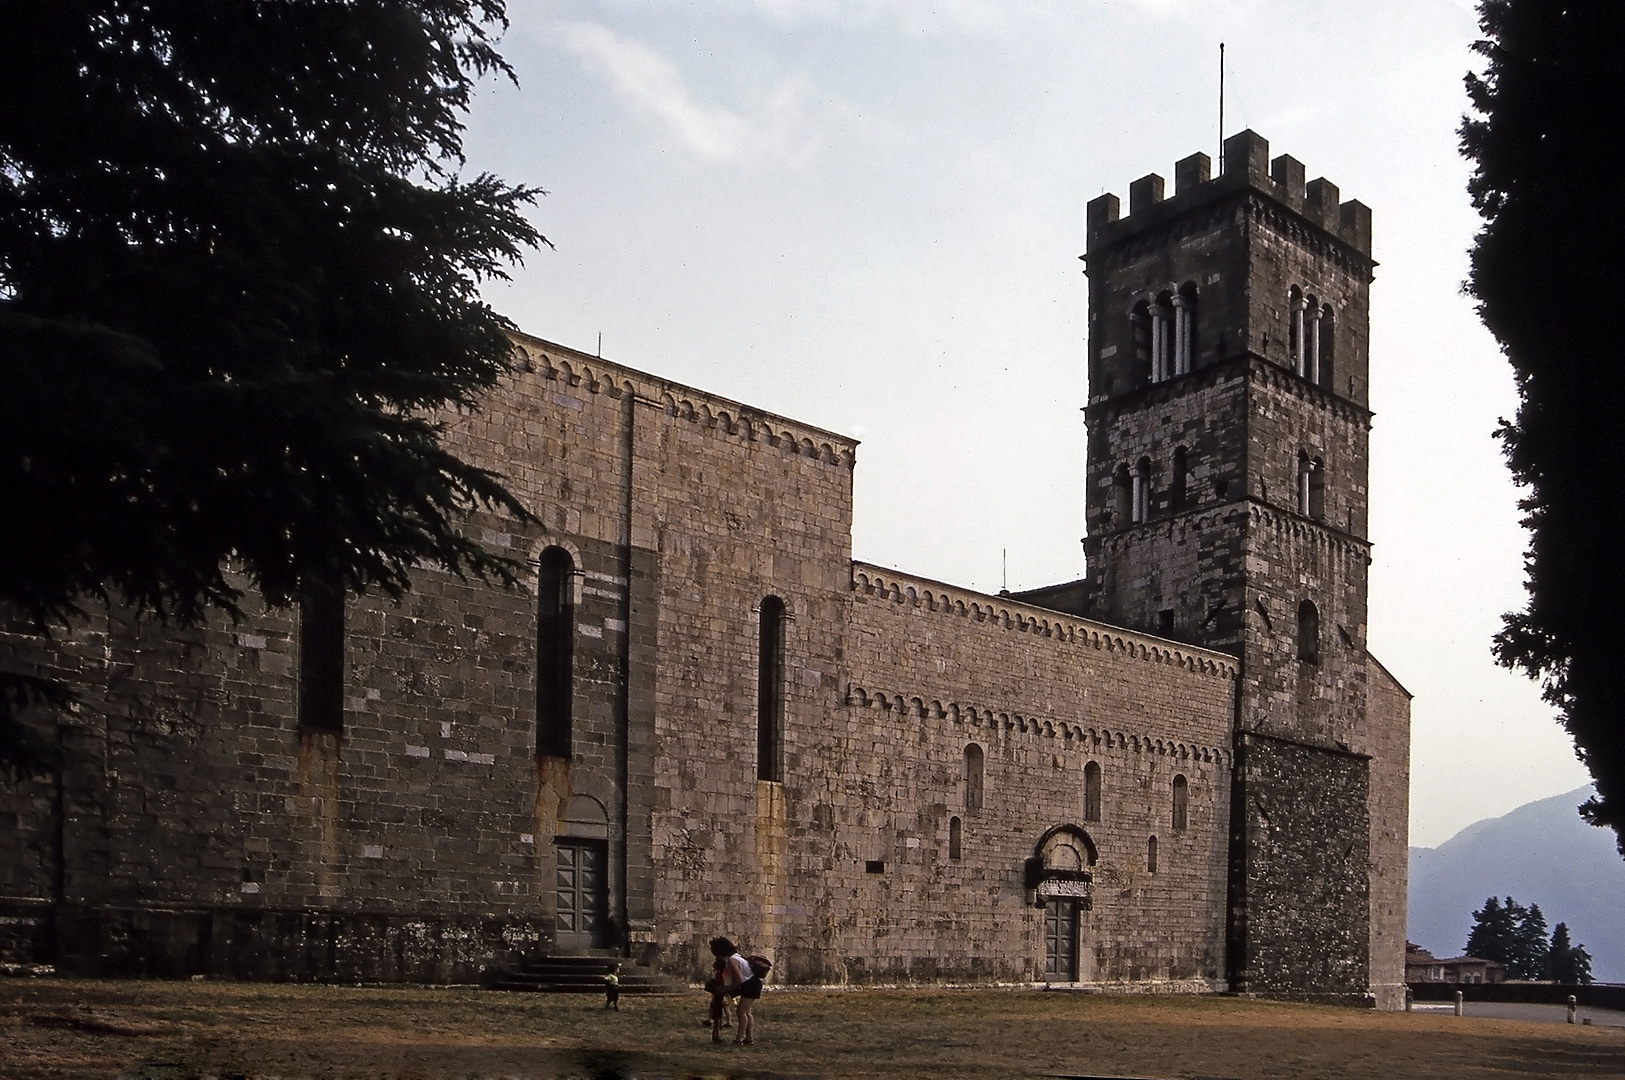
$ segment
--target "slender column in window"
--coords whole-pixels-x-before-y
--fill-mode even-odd
[[[1316,520],[1323,520],[1325,512],[1324,503],[1325,479],[1324,461],[1320,458],[1316,457],[1309,460],[1309,479],[1307,497],[1307,515]]]
[[[1301,450],[1298,456],[1297,480],[1296,491],[1297,512],[1305,516],[1309,515],[1310,509],[1312,465],[1307,453]]]
[[[343,731],[343,695],[345,667],[345,598],[342,589],[311,587],[305,591],[300,603],[298,636],[298,720],[300,728],[341,735]]]
[[[1304,362],[1305,355],[1304,342],[1304,314],[1305,302],[1301,291],[1294,285],[1289,292],[1289,311],[1290,323],[1289,352],[1297,374],[1304,375]]]
[[[536,753],[540,756],[569,759],[572,755],[575,568],[570,553],[554,545],[543,552],[538,565],[537,654],[536,701],[537,731]]]
[[[784,702],[784,682],[785,604],[777,596],[768,596],[761,602],[759,622],[758,731],[758,779],[782,783],[782,745]]]
[[[1137,524],[1148,522],[1149,518],[1150,463],[1148,458],[1141,458],[1137,464],[1133,479],[1133,522]]]
[[[1152,357],[1152,382],[1161,382],[1167,378],[1168,362],[1167,355],[1168,331],[1165,307],[1159,302],[1150,305]]]

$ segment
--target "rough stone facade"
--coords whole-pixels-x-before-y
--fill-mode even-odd
[[[521,367],[449,436],[458,453],[503,473],[541,527],[481,515],[469,528],[534,568],[521,591],[424,571],[402,603],[351,598],[344,615],[341,732],[301,716],[303,628],[296,613],[261,611],[178,635],[114,610],[61,641],[0,629],[4,662],[74,682],[84,703],[57,731],[72,759],[61,778],[0,787],[0,961],[50,961],[71,972],[381,981],[468,981],[528,953],[604,948],[687,978],[702,972],[707,938],[723,930],[775,957],[782,982],[1069,982],[1147,990],[1237,990],[1395,1003],[1402,988],[1408,697],[1365,652],[1365,318],[1370,218],[1288,160],[1264,175],[1262,141],[1248,132],[1226,144],[1232,170],[1212,181],[1200,156],[1180,163],[1174,199],[1154,176],[1136,183],[1127,220],[1098,199],[1090,210],[1089,578],[1018,597],[988,596],[851,560],[854,441],[536,339],[520,338]],[[1178,372],[1149,369],[1129,314],[1149,290],[1185,282],[1195,314]],[[1336,307],[1326,335],[1329,376],[1309,380],[1292,371],[1288,280]],[[1293,503],[1298,455],[1308,447],[1324,471],[1312,515]],[[1319,605],[1318,656],[1305,663],[1293,628],[1304,597]],[[1125,516],[1120,467],[1147,459],[1143,501]]]

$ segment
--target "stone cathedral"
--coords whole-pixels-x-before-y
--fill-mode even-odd
[[[501,472],[541,525],[482,515],[468,524],[485,544],[528,562],[527,588],[511,591],[425,569],[401,604],[366,596],[175,632],[114,608],[56,640],[0,625],[0,664],[71,681],[83,702],[67,719],[38,718],[71,756],[60,777],[0,783],[0,963],[52,963],[62,973],[470,983],[529,956],[599,951],[697,980],[716,932],[773,957],[780,983],[1051,983],[1140,991],[1240,992],[1396,1007],[1403,997],[1410,696],[1367,651],[1370,212],[1248,131],[1226,140],[1220,176],[1201,153],[1130,186],[1127,215],[1111,194],[1088,204],[1087,576],[1016,595],[986,595],[851,558],[854,440],[543,341],[518,337],[519,366],[474,415],[455,419],[447,437],[464,458]]]

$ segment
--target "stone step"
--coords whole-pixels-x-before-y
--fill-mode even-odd
[[[490,984],[493,989],[520,992],[600,994],[605,992],[604,977],[617,962],[621,964],[619,983],[621,992],[628,995],[685,992],[687,987],[653,970],[608,957],[575,955],[545,957],[523,962],[497,975]]]

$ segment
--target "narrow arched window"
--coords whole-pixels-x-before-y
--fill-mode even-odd
[[[1300,451],[1298,457],[1296,491],[1296,508],[1298,513],[1305,516],[1309,515],[1313,465],[1306,451]]]
[[[1323,307],[1319,327],[1320,342],[1319,351],[1319,370],[1317,383],[1328,390],[1335,387],[1334,359],[1335,355],[1335,316],[1332,306],[1328,304]]]
[[[1173,297],[1175,314],[1174,355],[1174,375],[1185,375],[1194,369],[1196,356],[1197,296],[1196,287],[1193,282],[1186,282]]]
[[[1183,510],[1186,502],[1188,479],[1188,450],[1181,445],[1175,449],[1173,459],[1172,480],[1169,492],[1170,511],[1177,512]]]
[[[1319,383],[1319,363],[1321,306],[1313,295],[1307,295],[1304,302],[1304,340],[1305,346],[1303,362],[1300,366],[1299,374],[1312,383]]]
[[[1158,867],[1158,841],[1155,835],[1148,837],[1146,862],[1148,872],[1152,874],[1157,873]]]
[[[1304,372],[1305,349],[1304,344],[1304,313],[1305,303],[1302,291],[1295,285],[1289,289],[1288,302],[1289,326],[1288,351],[1294,370],[1301,376]]]
[[[542,551],[538,568],[537,667],[536,689],[537,751],[539,756],[570,758],[572,753],[574,606],[575,592],[575,568],[570,553],[554,545]]]
[[[948,856],[950,860],[962,860],[962,822],[960,817],[952,816],[949,822],[949,841]]]
[[[1182,831],[1187,828],[1188,818],[1188,781],[1184,775],[1176,775],[1173,780],[1172,791],[1173,800],[1172,815],[1172,828],[1176,831]]]
[[[1324,502],[1325,480],[1325,471],[1323,459],[1316,457],[1310,460],[1309,467],[1307,498],[1307,516],[1317,520],[1324,520],[1325,512]]]
[[[1084,772],[1084,817],[1086,821],[1097,822],[1101,820],[1102,800],[1102,770],[1098,763],[1091,761],[1086,764]]]
[[[1131,377],[1145,378],[1150,372],[1152,344],[1152,323],[1149,305],[1143,300],[1134,305],[1130,317],[1135,374]]]
[[[1113,517],[1112,526],[1116,528],[1125,528],[1133,522],[1133,483],[1127,463],[1120,463],[1113,474]]]
[[[968,811],[981,809],[983,805],[984,785],[984,752],[979,745],[973,743],[967,745],[964,752],[965,809]]]
[[[1142,457],[1137,463],[1133,478],[1132,491],[1133,504],[1132,509],[1132,521],[1136,524],[1146,523],[1150,517],[1150,492],[1151,464],[1149,458]]]
[[[298,635],[298,724],[303,729],[339,734],[343,733],[344,707],[343,697],[345,666],[345,596],[342,589],[312,587],[306,589],[300,601]]]
[[[1299,605],[1297,616],[1297,644],[1298,660],[1311,664],[1319,664],[1319,617],[1317,608],[1312,601],[1305,599]]]
[[[758,693],[758,780],[782,782],[782,745],[784,702],[784,658],[786,611],[784,602],[776,596],[768,596],[761,602],[759,614]]]

